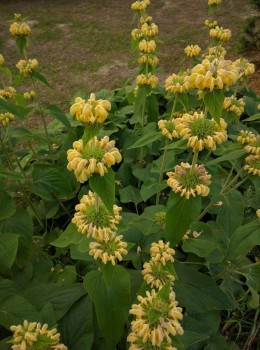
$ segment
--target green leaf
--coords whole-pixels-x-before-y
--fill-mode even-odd
[[[57,196],[61,200],[72,198],[74,195],[72,185],[68,177],[64,171],[63,172],[57,168],[49,165],[45,165],[35,165],[32,174],[33,181],[30,187],[31,191],[35,194],[44,199],[53,201]]]
[[[32,239],[33,229],[33,224],[32,219],[29,215],[25,209],[18,207],[14,215],[4,220],[0,220],[0,233],[10,233],[19,235],[20,237],[19,241],[18,256],[21,259],[26,259],[30,251]]]
[[[1,177],[14,180],[23,180],[24,178],[21,174],[11,171],[5,169],[1,167],[0,168],[0,177]]]
[[[231,260],[239,259],[247,254],[254,247],[260,244],[260,234],[259,236],[260,228],[260,220],[255,220],[243,226],[238,227],[231,237],[227,248],[226,255],[226,260],[233,261]]]
[[[168,187],[168,186],[165,180],[161,184],[157,182],[159,181],[153,178],[149,178],[151,179],[147,179],[142,186],[140,192],[140,194],[145,202],[151,197],[161,191]]]
[[[162,149],[168,149],[166,150],[175,149],[183,149],[183,150],[187,148],[187,141],[182,139],[180,140],[171,142],[171,143],[167,145]]]
[[[171,286],[169,282],[167,283],[161,288],[157,294],[157,297],[165,302],[168,302],[169,301],[169,297],[171,288]]]
[[[75,224],[71,223],[67,226],[67,227],[65,231],[54,241],[51,242],[51,245],[61,248],[65,248],[69,246],[71,244],[79,244],[85,236],[82,233],[78,232],[78,230]]]
[[[172,246],[175,246],[182,238],[188,229],[190,225],[198,215],[201,210],[201,197],[198,196],[187,199],[173,192],[172,192],[168,200],[167,207],[166,219],[165,236],[166,240],[170,242]]]
[[[17,139],[21,139],[22,140],[28,138],[32,138],[33,136],[33,134],[28,130],[24,128],[18,127],[14,128],[13,127],[10,131],[10,137]]]
[[[212,90],[214,91],[205,93],[204,98],[204,102],[206,107],[212,116],[216,121],[218,124],[222,115],[223,105],[225,97],[225,96],[222,90]]]
[[[221,249],[218,243],[208,239],[207,240],[199,237],[200,238],[193,239],[195,238],[190,238],[184,242],[182,247],[185,252],[190,252],[195,254],[201,257],[207,257],[212,251]]]
[[[0,71],[4,72],[7,76],[10,82],[11,84],[12,82],[12,74],[9,68],[5,67],[0,67]]]
[[[157,205],[155,206],[149,206],[145,208],[143,213],[139,216],[136,217],[132,222],[132,224],[140,230],[144,235],[148,235],[159,231],[162,231],[162,227],[158,225],[155,220],[156,218],[156,214],[162,212],[164,212],[166,216],[166,207],[162,205]]]
[[[13,264],[15,260],[18,248],[18,243],[19,235],[15,234],[7,233],[4,233],[0,234],[0,271],[6,272],[5,271],[6,269],[10,269]]]
[[[147,314],[149,323],[151,325],[155,323],[159,320],[162,315],[162,313],[161,312],[151,308],[149,309],[148,310],[148,316]]]
[[[158,101],[156,95],[148,95],[146,101],[146,108],[148,116],[148,121],[151,122],[157,122],[158,120],[159,112],[159,108]]]
[[[96,127],[87,126],[86,128],[85,126],[84,132],[82,138],[83,142],[83,146],[86,146],[89,141],[94,137],[98,135],[99,131],[99,129],[100,128]]]
[[[234,151],[229,152],[226,154],[217,158],[206,163],[207,165],[208,166],[217,164],[224,161],[230,161],[235,160],[245,155],[246,153],[247,152],[243,149],[239,149]]]
[[[59,324],[59,330],[62,335],[62,342],[67,345],[70,350],[91,350],[94,337],[93,318],[92,303],[89,296],[85,295],[73,304],[67,313],[62,319]]]
[[[22,35],[23,36],[18,35],[20,36],[17,36],[16,41],[17,46],[21,55],[22,53],[23,55],[24,49],[26,47],[27,43],[27,37]]]
[[[175,285],[174,289],[177,295],[176,300],[178,300],[180,305],[194,310],[201,313],[206,312],[212,310],[226,310],[235,308],[236,306],[229,298],[214,282],[210,277],[205,274],[196,271],[195,269],[189,268],[183,263],[175,262],[176,273],[179,279],[175,281]]]
[[[39,72],[34,70],[31,72],[31,76],[40,81],[47,86],[50,87],[50,86],[45,76]]]
[[[154,131],[146,134],[139,138],[132,146],[128,147],[128,149],[130,149],[142,147],[150,144],[155,141],[160,139],[163,136],[158,131]]]
[[[136,205],[141,202],[142,202],[142,198],[140,195],[140,191],[136,188],[135,187],[131,185],[119,190],[120,197],[120,201],[123,203],[127,203],[132,202]]]
[[[65,113],[63,113],[63,111],[55,105],[49,105],[46,107],[46,111],[51,114],[51,115],[62,123],[69,131],[73,131],[73,129]]]
[[[1,205],[0,208],[0,220],[6,219],[14,214],[16,210],[16,206],[12,198],[6,191],[2,190],[0,190],[0,203],[4,203],[4,205]]]
[[[109,169],[107,173],[105,173],[103,177],[98,174],[94,174],[90,177],[89,182],[89,184],[92,190],[98,194],[104,204],[111,214],[113,214],[113,206],[115,202],[115,175],[112,169]]]
[[[245,119],[243,119],[243,122],[258,121],[260,121],[260,113],[259,113],[252,115],[252,116]]]
[[[51,303],[50,302],[46,304],[45,304],[42,309],[40,313],[43,323],[47,323],[49,327],[55,327],[57,323],[56,315]]]
[[[1,292],[0,297],[0,325],[4,326],[5,328],[9,329],[11,325],[22,324],[25,319],[29,321],[35,322],[41,322],[41,318],[39,314],[28,300],[22,296],[15,294],[7,292]]]
[[[128,272],[121,266],[118,265],[114,267],[110,266],[111,267],[105,266],[103,272],[95,270],[88,273],[85,277],[84,282],[84,286],[89,294],[95,306],[98,324],[101,332],[105,339],[110,349],[114,349],[120,339],[126,322],[128,317],[130,305],[130,282]]]
[[[172,345],[178,348],[178,350],[182,350],[191,349],[193,348],[191,346],[209,339],[209,336],[202,334],[198,334],[198,333],[186,330],[185,330],[183,335],[179,336],[180,335],[177,335],[173,338]],[[201,347],[200,347],[197,349],[201,349]]]
[[[31,108],[18,106],[11,102],[6,100],[6,99],[1,98],[0,101],[0,108],[1,110],[9,112],[15,115],[16,116],[23,118],[33,109]]]

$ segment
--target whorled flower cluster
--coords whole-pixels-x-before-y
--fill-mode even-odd
[[[181,308],[177,306],[179,304],[175,299],[175,293],[171,290],[167,299],[160,296],[160,291],[156,292],[154,289],[150,292],[147,291],[145,298],[139,295],[137,296],[138,304],[133,304],[130,313],[136,317],[131,323],[131,332],[128,336],[127,340],[131,343],[130,348],[131,350],[146,349],[174,349],[172,346],[172,341],[171,337],[177,334],[182,335],[184,332],[180,324],[180,321],[183,317]],[[151,323],[150,317],[151,313],[157,315]]]
[[[16,93],[17,93],[15,88],[11,86],[7,87],[5,89],[1,89],[0,92],[0,98],[6,98],[4,99],[10,98],[14,98],[16,97]]]
[[[238,142],[244,145],[245,145],[244,148],[247,153],[258,156],[260,155],[260,135],[258,134],[256,134],[248,130],[242,130],[241,129],[240,134],[237,139]]]
[[[225,29],[222,27],[217,26],[215,27],[210,29],[210,30],[209,34],[211,38],[217,39],[224,42],[230,40],[231,36],[231,30],[227,29]]]
[[[212,62],[208,59],[204,59],[201,63],[193,67],[189,81],[192,87],[202,90],[209,89],[207,90],[213,91],[213,89],[222,89],[225,87],[229,87],[234,84],[238,80],[239,76],[237,67],[232,61],[219,59],[214,59]]]
[[[194,57],[199,56],[199,55],[201,51],[201,47],[200,49],[199,45],[188,45],[184,50],[185,54],[189,57]]]
[[[165,88],[167,92],[171,94],[174,93],[184,93],[188,91],[191,87],[190,80],[190,76],[188,72],[186,71],[185,71],[178,74],[173,74],[165,79]]]
[[[73,171],[76,177],[79,182],[83,183],[89,179],[92,174],[97,173],[102,176],[109,170],[107,169],[111,167],[115,164],[121,161],[122,157],[119,151],[115,146],[115,141],[110,141],[108,136],[106,136],[99,141],[97,137],[92,138],[84,147],[82,139],[78,140],[73,143],[73,149],[69,149],[67,152],[67,156],[68,162],[67,168],[69,171]]]
[[[151,285],[152,288],[161,288],[169,282],[172,286],[175,279],[169,269],[169,265],[173,263],[174,259],[173,257],[176,252],[169,246],[169,242],[165,244],[161,239],[158,243],[153,243],[150,250],[151,258],[149,261],[144,263],[142,273],[147,284]]]
[[[142,12],[146,11],[147,7],[148,8],[150,4],[150,0],[139,0],[135,1],[131,6],[131,8],[133,11],[137,11],[142,13]]]
[[[158,126],[162,134],[167,138],[171,140],[174,138],[178,138],[179,136],[179,135],[175,128],[175,124],[174,119],[170,120],[161,120],[158,122]]]
[[[85,124],[96,124],[100,125],[107,119],[108,113],[111,109],[111,104],[108,100],[96,99],[95,95],[92,92],[89,99],[85,100],[80,97],[76,98],[74,103],[70,109],[70,114],[76,118],[79,121]]]
[[[255,68],[254,64],[250,63],[247,59],[243,58],[240,58],[235,61],[234,60],[234,65],[237,69],[238,73],[238,78],[242,80],[246,78],[248,76],[254,74],[255,70]]]
[[[46,344],[48,344],[48,349],[57,350],[67,350],[67,347],[63,344],[59,344],[60,338],[60,333],[58,333],[56,328],[49,329],[47,324],[41,325],[41,323],[33,322],[29,322],[26,320],[24,320],[23,324],[15,325],[11,326],[10,328],[13,333],[13,336],[11,342],[13,343],[12,350],[29,350],[31,349],[36,350],[40,350],[46,347]]]
[[[207,59],[212,62],[213,61],[217,58],[219,60],[223,60],[225,58],[226,52],[225,48],[223,46],[219,45],[215,46],[213,46],[208,48],[205,54],[203,54],[203,58]]]
[[[24,99],[28,100],[32,100],[36,95],[35,91],[31,90],[31,91],[24,92],[23,96],[24,98]]]
[[[211,28],[215,28],[218,24],[216,20],[214,20],[206,19],[204,23],[206,27]]]
[[[208,0],[208,5],[217,5],[221,4],[222,0]]]
[[[180,193],[180,195],[186,197],[187,200],[192,196],[194,197],[198,195],[203,196],[207,196],[210,190],[208,186],[210,185],[211,181],[210,182],[211,176],[207,172],[204,165],[195,164],[194,168],[188,163],[181,162],[183,163],[174,167],[174,172],[167,172],[167,176],[170,178],[167,181],[168,186],[176,193]]]
[[[31,73],[38,67],[38,63],[37,59],[29,59],[27,60],[20,60],[16,65],[16,66],[19,71],[21,75],[26,76]]]
[[[225,97],[223,107],[226,110],[234,113],[239,117],[244,111],[245,103],[243,99],[243,98],[238,99],[233,95],[229,97]]]
[[[244,166],[244,170],[245,170],[250,173],[257,176],[260,176],[260,154],[252,154],[245,158],[246,165]]]
[[[187,145],[193,148],[193,151],[201,151],[205,148],[208,148],[212,150],[216,150],[216,145],[221,143],[227,140],[227,133],[226,131],[227,125],[223,118],[220,118],[219,124],[213,119],[209,119],[205,118],[204,113],[194,112],[193,114],[184,113],[181,118],[177,118],[174,120],[175,128],[177,132],[181,138],[188,141]]]
[[[0,122],[4,127],[8,126],[9,123],[15,119],[15,116],[11,113],[7,112],[5,113],[0,113]]]
[[[28,36],[31,32],[31,30],[29,26],[26,22],[16,22],[12,23],[9,29],[9,32],[14,36]]]
[[[122,218],[119,213],[122,208],[115,205],[113,207],[113,215],[108,211],[106,207],[103,203],[99,197],[98,199],[93,192],[89,191],[88,194],[83,196],[80,201],[80,204],[77,204],[75,208],[76,212],[73,217],[72,222],[78,227],[78,231],[82,233],[87,235],[87,237],[91,237],[98,241],[103,241],[107,242],[110,238],[111,233],[116,231],[116,226]],[[96,209],[98,206],[98,212]]]
[[[158,78],[150,72],[150,73],[145,74],[141,74],[136,77],[136,84],[139,86],[148,86],[152,88],[155,88],[157,86],[158,82]]]

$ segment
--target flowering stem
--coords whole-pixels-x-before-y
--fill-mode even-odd
[[[227,189],[231,187],[231,186],[240,176],[244,169],[243,170],[243,166],[237,173],[233,179],[232,178],[231,182],[227,183],[227,180],[226,182],[222,189],[221,194],[225,194],[224,193]],[[230,192],[229,190],[228,192]],[[229,177],[230,179],[230,176]]]
[[[195,167],[195,166],[197,162],[199,151],[197,150],[195,151],[194,152],[192,163],[192,171],[194,171]]]
[[[176,106],[177,102],[177,98],[175,95],[175,97],[172,109],[171,114],[171,118],[173,116]]]
[[[167,150],[165,147],[164,150],[161,166],[160,170],[159,181],[158,183],[161,184],[162,182],[164,170],[165,161],[167,152]],[[160,204],[159,203],[160,196],[161,192],[158,192],[156,198],[156,205]],[[167,146],[168,142],[168,138],[165,143],[165,146]]]
[[[211,207],[213,204],[211,201],[204,209],[195,221],[200,221],[208,211]]]
[[[97,214],[99,211],[99,198],[97,193],[95,191],[95,208]]]

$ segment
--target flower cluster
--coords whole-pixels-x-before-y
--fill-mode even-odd
[[[4,99],[11,98],[15,98],[16,96],[16,89],[13,87],[11,86],[4,89],[1,89],[0,92],[0,98],[6,98]]]
[[[32,349],[37,350],[45,349],[47,345],[48,349],[56,350],[67,350],[67,347],[63,344],[59,344],[60,338],[60,333],[58,333],[56,328],[49,329],[47,324],[41,325],[41,323],[33,322],[29,322],[26,320],[24,320],[23,324],[15,325],[11,326],[10,328],[13,333],[12,344],[13,342],[12,350],[28,350]]]
[[[122,158],[120,152],[115,146],[115,141],[110,141],[108,136],[106,136],[99,141],[97,137],[93,137],[85,146],[81,139],[73,143],[73,149],[68,149],[67,154],[68,163],[67,167],[69,171],[73,171],[76,177],[79,182],[83,183],[89,179],[92,174],[97,173],[103,176],[107,172],[109,168],[115,164],[120,162]]]
[[[75,98],[75,103],[71,106],[70,110],[70,114],[76,118],[79,121],[85,124],[94,124],[98,125],[102,124],[107,119],[108,113],[111,109],[111,105],[108,100],[96,99],[94,94],[92,93],[87,101],[79,97]]]
[[[11,113],[8,112],[4,113],[0,113],[0,122],[3,126],[7,127],[5,126],[8,126],[9,122],[14,120],[15,118],[15,116]]]
[[[150,0],[139,0],[135,1],[131,6],[131,8],[133,11],[137,11],[142,12],[146,10],[149,6],[150,4]]]
[[[191,87],[190,82],[190,76],[188,72],[186,71],[185,71],[178,74],[173,74],[167,78],[166,77],[165,84],[165,88],[168,93],[182,93],[187,92],[190,88]]]
[[[210,37],[217,39],[221,41],[226,41],[230,40],[231,36],[231,30],[227,29],[225,29],[222,27],[217,26],[215,27],[210,29],[210,33],[209,31]]]
[[[26,100],[32,100],[36,95],[35,91],[31,90],[33,91],[29,91],[25,92],[24,93],[23,95]]]
[[[158,243],[152,243],[150,251],[151,259],[147,262],[144,263],[142,273],[147,284],[151,285],[152,288],[159,288],[163,287],[166,283],[170,283],[171,286],[175,278],[170,271],[170,266],[174,260],[173,255],[174,257],[175,252],[169,245],[169,241],[166,245],[161,239]]]
[[[167,138],[171,140],[174,138],[178,138],[179,136],[178,132],[176,131],[175,126],[174,119],[170,120],[161,120],[158,122],[158,126],[162,134]]]
[[[203,58],[205,58],[209,60],[210,61],[212,61],[217,58],[217,59],[222,60],[225,58],[226,52],[225,48],[223,46],[219,45],[215,46],[213,46],[208,48],[207,52],[203,55]]]
[[[221,4],[222,0],[208,0],[208,5],[217,5]]]
[[[12,35],[15,36],[28,36],[31,32],[31,30],[29,26],[26,22],[16,22],[12,23],[9,30]]]
[[[184,51],[188,57],[194,57],[199,56],[200,52],[201,52],[201,48],[197,45],[188,45],[184,50]]]
[[[260,154],[258,153],[259,154],[249,155],[245,160],[246,164],[243,169],[254,175],[260,176]],[[259,147],[258,148],[259,150]]]
[[[237,139],[238,142],[242,144],[248,144],[257,140],[257,135],[251,131],[247,130],[240,130],[240,133]]]
[[[174,172],[167,172],[167,176],[170,178],[167,181],[168,186],[172,188],[175,193],[180,193],[181,196],[185,196],[188,200],[191,196],[195,197],[197,195],[203,196],[207,196],[210,190],[208,186],[210,185],[211,181],[210,182],[211,176],[207,172],[204,165],[200,165],[196,164],[193,168],[189,163],[182,162],[181,165],[174,166]]]
[[[137,76],[136,80],[136,84],[139,86],[146,85],[151,87],[152,88],[156,87],[158,83],[158,78],[154,75],[152,73],[149,73],[145,74],[141,74]]]
[[[217,26],[218,24],[216,20],[214,20],[206,19],[205,22],[206,27],[211,28],[213,28]]]
[[[226,129],[227,125],[224,119],[220,118],[219,124],[213,119],[209,119],[205,118],[204,113],[195,112],[192,114],[185,113],[181,118],[176,118],[174,121],[176,130],[180,137],[188,141],[188,146],[193,148],[193,151],[201,151],[205,148],[208,148],[212,150],[216,150],[216,144],[219,144],[227,140],[227,134]]]
[[[190,83],[193,87],[202,90],[209,89],[211,92],[214,89],[222,89],[225,87],[229,87],[235,83],[239,79],[237,67],[235,65],[232,61],[219,59],[215,58],[212,62],[208,59],[205,59],[199,64],[194,67],[191,72]]]
[[[226,97],[224,101],[223,108],[228,111],[235,113],[238,117],[244,112],[245,103],[242,98],[238,99],[233,95],[229,97]]]
[[[3,65],[5,61],[3,56],[4,55],[0,54],[0,66],[2,66]]]
[[[255,68],[254,64],[250,63],[247,59],[243,58],[238,58],[234,63],[234,65],[237,69],[239,77],[241,80],[246,77],[253,74],[255,72]]]
[[[21,75],[26,76],[29,74],[38,67],[38,63],[37,59],[29,59],[27,60],[20,60],[16,65],[16,66],[19,71]]]

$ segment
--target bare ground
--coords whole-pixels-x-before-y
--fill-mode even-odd
[[[14,65],[19,59],[14,39],[9,36],[7,20],[12,19],[13,13],[20,13],[29,19],[32,30],[28,52],[28,58],[37,58],[40,63],[40,70],[47,76],[52,88],[50,89],[41,86],[40,93],[44,103],[54,103],[68,111],[70,101],[77,91],[85,91],[89,93],[103,88],[107,89],[119,87],[127,79],[133,80],[136,72],[135,54],[131,51],[130,38],[130,33],[135,24],[130,8],[132,1],[125,0],[1,0],[0,7],[1,18],[0,23],[0,53],[4,54],[6,62]],[[179,70],[184,65],[188,64],[183,52],[184,47],[189,44],[198,44],[205,48],[209,39],[207,30],[204,26],[204,22],[208,17],[208,11],[207,0],[153,0],[149,11],[159,28],[159,35],[160,43],[158,47],[161,71],[159,75],[162,83],[164,78],[168,75]],[[226,0],[218,10],[216,18],[221,25],[232,30],[233,38],[232,42],[227,45],[228,56],[233,59],[239,57],[236,48],[236,42],[241,34],[247,17],[254,12],[248,1],[242,0]],[[251,81],[251,86],[260,94],[260,52],[248,54],[249,58],[256,64],[257,70]]]

